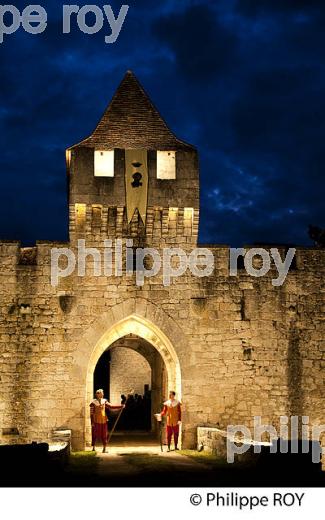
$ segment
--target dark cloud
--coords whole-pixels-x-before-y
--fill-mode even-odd
[[[229,70],[234,67],[237,60],[237,44],[238,40],[236,32],[229,30],[219,22],[215,11],[210,5],[195,5],[184,12],[179,13],[172,16],[169,14],[156,20],[153,26],[153,33],[160,39],[162,43],[168,46],[175,58],[178,72],[182,74],[192,81],[200,83],[223,73],[225,69]]]
[[[238,11],[246,15],[258,15],[262,13],[276,13],[309,12],[322,9],[324,7],[323,0],[237,0],[237,7]]]
[[[147,0],[129,0],[130,10],[118,41],[112,45],[104,44],[105,30],[94,36],[85,35],[74,27],[70,35],[62,35],[61,4],[49,0],[42,3],[49,13],[49,27],[43,35],[32,36],[20,31],[8,37],[0,48],[0,237],[21,239],[29,244],[37,239],[67,239],[65,148],[79,141],[93,130],[126,69],[133,69],[172,128],[178,135],[199,147],[201,168],[201,241],[239,245],[254,242],[309,243],[306,231],[309,223],[324,226],[324,187],[325,81],[324,58],[325,39],[323,2],[295,0],[221,0],[215,3],[204,0],[154,2]],[[117,11],[121,4],[115,0],[113,7]]]

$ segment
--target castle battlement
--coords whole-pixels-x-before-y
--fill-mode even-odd
[[[146,213],[146,224],[145,226],[137,210],[128,224],[126,206],[111,206],[96,204],[76,204],[69,207],[70,234],[71,241],[81,238],[97,241],[127,237],[133,239],[135,243],[151,245],[172,243],[180,245],[186,243],[194,246],[198,241],[199,220],[199,210],[187,207],[148,207]]]

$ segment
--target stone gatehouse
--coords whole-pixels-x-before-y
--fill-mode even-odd
[[[132,239],[134,248],[154,248],[160,252],[165,248],[181,248],[187,253],[198,247],[199,205],[199,171],[197,149],[173,135],[132,73],[128,72],[92,135],[66,151],[69,191],[69,243],[37,242],[35,247],[24,248],[18,242],[0,241],[1,290],[0,341],[1,363],[0,390],[0,443],[50,440],[55,429],[71,428],[73,449],[82,449],[90,441],[89,403],[93,396],[95,368],[104,354],[111,350],[111,381],[115,381],[113,395],[127,391],[130,385],[141,385],[141,376],[152,392],[152,412],[158,411],[168,389],[175,389],[183,404],[182,446],[195,447],[197,426],[213,425],[225,430],[228,424],[243,424],[252,428],[254,415],[260,415],[264,423],[277,426],[281,415],[309,415],[311,425],[325,423],[324,249],[297,247],[295,260],[284,284],[278,288],[272,285],[274,265],[268,274],[259,278],[252,277],[242,268],[235,277],[229,275],[229,247],[225,245],[208,245],[215,258],[215,269],[209,277],[196,277],[188,270],[165,286],[161,273],[145,279],[143,285],[137,285],[134,273],[125,272],[126,266],[122,265],[123,275],[94,275],[94,261],[90,254],[83,277],[76,271],[60,279],[57,285],[51,284],[51,256],[53,249],[69,248],[76,253],[79,239],[104,254],[105,240],[119,241],[123,245]],[[286,246],[279,246],[280,253],[285,254]]]

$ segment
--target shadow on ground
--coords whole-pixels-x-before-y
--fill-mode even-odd
[[[48,487],[165,487],[174,486],[178,487],[233,486],[237,487],[292,486],[325,486],[325,474],[319,470],[319,465],[306,464],[306,460],[299,456],[282,458],[275,455],[256,460],[252,465],[244,464],[228,464],[214,456],[192,450],[167,453],[141,451],[140,447],[134,451],[130,450],[124,453],[117,450],[106,454],[87,452],[73,453],[64,467],[34,460],[12,459],[1,461],[1,486]]]

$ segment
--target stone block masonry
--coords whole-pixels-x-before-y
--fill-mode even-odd
[[[149,390],[151,387],[151,368],[148,362],[140,353],[132,351],[128,348],[122,347],[111,348],[110,379],[110,401],[113,403],[120,403],[121,394],[127,395],[132,389],[135,394],[144,395],[144,385],[148,385]]]
[[[323,402],[325,397],[324,374],[325,361],[324,336],[324,251],[300,248],[297,253],[297,270],[291,271],[283,287],[272,287],[271,275],[261,279],[253,279],[242,272],[236,279],[227,275],[226,248],[214,248],[218,268],[212,277],[201,279],[183,275],[166,288],[159,277],[146,280],[143,287],[137,288],[132,277],[97,279],[90,274],[82,279],[74,275],[61,280],[57,289],[50,285],[50,249],[61,244],[37,243],[37,262],[20,264],[21,250],[18,243],[1,242],[0,246],[1,292],[0,344],[2,369],[0,391],[1,421],[1,442],[14,441],[48,440],[53,429],[71,428],[73,447],[80,446],[84,441],[86,371],[94,344],[91,339],[93,328],[103,332],[112,325],[101,318],[110,310],[116,323],[133,315],[146,319],[150,306],[152,321],[172,342],[180,362],[184,409],[183,444],[192,447],[196,445],[196,428],[198,424],[218,424],[224,430],[228,424],[246,424],[251,428],[254,415],[261,415],[264,422],[277,424],[281,415],[309,415],[312,424],[324,424]],[[75,363],[81,340],[89,334],[87,355],[78,367]],[[10,437],[2,433],[13,428],[20,433]]]

